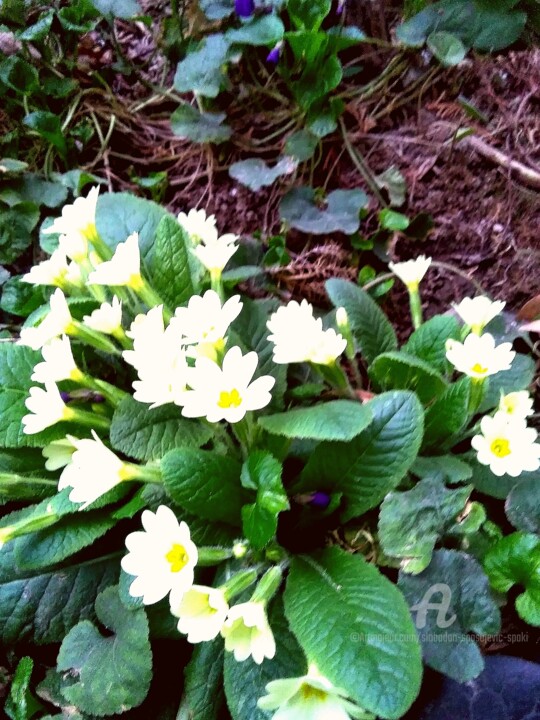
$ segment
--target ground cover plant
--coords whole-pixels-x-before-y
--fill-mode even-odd
[[[450,310],[423,323],[420,289],[432,259],[424,257],[390,266],[409,292],[412,332],[401,345],[391,324],[368,292],[341,278],[326,283],[334,311],[320,318],[306,301],[253,300],[236,292],[233,267],[239,240],[199,209],[174,217],[157,204],[121,193],[99,196],[97,186],[63,211],[46,230],[52,255],[30,269],[21,281],[46,289],[50,300],[27,317],[18,340],[0,345],[2,498],[22,504],[0,520],[2,577],[0,604],[3,642],[60,643],[55,665],[37,687],[36,695],[61,717],[72,707],[83,717],[118,715],[140,706],[151,689],[155,638],[174,637],[186,662],[179,717],[219,718],[227,708],[233,718],[315,717],[327,711],[344,718],[401,718],[419,692],[423,663],[462,682],[476,677],[484,667],[481,652],[472,636],[498,633],[504,596],[516,583],[525,589],[515,600],[517,614],[528,624],[540,625],[537,585],[539,442],[528,420],[533,408],[528,391],[535,368],[526,342],[504,321],[503,304],[481,296],[463,299]],[[352,553],[327,540],[325,529],[354,524],[363,540]],[[9,700],[13,707],[28,707],[29,659],[25,659]],[[448,596],[443,616],[426,613],[442,583]],[[493,506],[470,497],[475,489],[495,498]],[[503,503],[508,522],[502,525],[495,508]]]

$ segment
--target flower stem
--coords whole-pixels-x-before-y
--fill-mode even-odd
[[[101,351],[116,355],[122,354],[112,340],[102,333],[87,327],[83,324],[73,319],[72,324],[73,329],[72,334],[84,342]]]
[[[420,295],[418,287],[412,287],[408,289],[409,293],[410,308],[413,326],[416,330],[420,327],[423,321],[422,307]]]
[[[70,412],[68,417],[65,419],[79,423],[82,425],[95,429],[110,430],[111,421],[107,418],[103,416],[76,408],[74,408],[67,406]]]
[[[222,270],[210,270],[211,289],[217,293],[222,303],[223,303],[225,298],[224,294],[224,290],[222,278]]]
[[[252,602],[269,602],[277,591],[282,581],[282,570],[280,566],[274,566],[267,571],[261,579],[256,588],[251,598]]]
[[[469,403],[469,411],[470,415],[474,415],[477,411],[480,406],[484,396],[485,386],[485,380],[483,379],[471,378],[471,389]]]
[[[102,395],[115,407],[126,397],[130,394],[107,382],[100,379],[93,378],[92,376],[83,373],[80,383],[96,391]]]
[[[161,297],[141,275],[140,277],[140,282],[138,282],[134,285],[132,287],[143,302],[150,308],[160,305],[163,305],[163,312],[166,322],[170,322],[169,321],[173,315]]]

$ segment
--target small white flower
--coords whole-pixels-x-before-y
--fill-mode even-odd
[[[28,346],[35,350],[40,349],[47,343],[63,334],[68,334],[72,328],[72,324],[73,320],[64,294],[61,289],[57,289],[50,298],[50,308],[49,312],[39,326],[35,327],[21,328],[19,344]]]
[[[117,245],[113,257],[109,260],[101,263],[97,267],[88,277],[88,283],[111,286],[127,286],[137,289],[141,286],[140,263],[140,255],[138,233],[134,232],[128,237],[126,241]]]
[[[33,266],[29,272],[22,276],[21,281],[35,285],[56,286],[61,286],[65,283],[68,272],[68,267],[66,255],[60,248],[52,253],[49,259],[43,261],[37,265]]]
[[[170,598],[171,613],[179,618],[178,629],[181,633],[186,634],[189,643],[198,643],[211,640],[219,635],[229,611],[229,606],[223,590],[194,584],[178,601],[176,597],[176,593],[172,592]]]
[[[64,335],[60,338],[55,338],[43,346],[42,350],[43,362],[37,364],[31,377],[33,381],[41,383],[51,382],[56,383],[61,381],[70,379],[76,381],[81,379],[82,375],[76,364],[72,353],[70,339]]]
[[[68,435],[66,438],[54,441],[45,446],[42,451],[43,456],[46,458],[45,467],[48,471],[54,471],[68,465],[71,461],[72,456],[76,449],[75,441],[79,439]]]
[[[474,334],[468,335],[463,343],[450,339],[446,343],[446,356],[448,360],[458,371],[476,379],[483,379],[489,376],[509,369],[515,356],[511,343],[506,343],[496,346],[493,336],[487,333],[480,336]]]
[[[498,476],[509,475],[517,478],[523,471],[534,471],[540,468],[540,445],[536,441],[538,433],[532,428],[528,428],[524,419],[517,419],[509,422],[508,417],[505,413],[497,412],[494,417],[484,416],[481,421],[480,426],[482,434],[474,436],[471,441],[471,445],[477,452],[478,462],[484,465],[489,465],[492,472]]]
[[[168,593],[174,591],[175,602],[179,602],[181,595],[192,587],[194,578],[194,569],[198,560],[197,548],[191,540],[189,528],[185,522],[179,522],[170,508],[160,505],[155,513],[146,509],[142,514],[143,531],[130,533],[126,539],[126,543],[129,553],[122,558],[121,565],[126,573],[137,576],[130,586],[130,594],[134,597],[143,597],[143,604],[153,604],[164,598]]]
[[[285,306],[278,309],[269,319],[267,326],[271,333],[267,338],[274,343],[273,359],[276,364],[284,364],[300,362],[311,362],[315,364],[328,365],[333,363],[345,350],[348,341],[333,329],[323,330],[322,319],[313,317],[313,306],[303,299],[300,304],[295,301],[291,301]]]
[[[95,310],[88,316],[84,316],[83,323],[89,328],[106,334],[113,335],[117,334],[122,329],[122,304],[118,297],[114,296],[111,303],[103,302],[99,308]]]
[[[127,350],[123,352],[124,360],[138,370],[151,367],[154,360],[154,353],[153,348],[157,345],[162,343],[165,330],[163,316],[163,306],[159,305],[151,309],[146,313],[142,313],[136,316],[129,329],[126,333],[127,337],[133,340],[133,350]]]
[[[369,716],[361,708],[346,699],[347,695],[346,691],[336,687],[328,680],[317,672],[315,668],[311,668],[306,676],[272,681],[266,685],[267,695],[259,699],[257,704],[260,709],[267,711],[276,710],[271,720],[340,720],[363,719]]]
[[[231,297],[222,305],[218,294],[213,290],[207,290],[203,296],[192,296],[189,301],[187,307],[176,308],[175,317],[171,320],[170,327],[176,330],[182,338],[182,343],[186,345],[201,345],[201,352],[194,354],[208,354],[204,351],[206,346],[213,346],[217,343],[222,343],[231,324],[238,316],[242,309],[242,304],[238,295]]]
[[[69,236],[74,236],[78,235],[91,240],[96,234],[95,218],[96,212],[96,208],[99,192],[99,185],[91,188],[86,198],[79,197],[75,199],[74,203],[63,207],[61,217],[57,218],[50,227],[43,231],[44,234],[54,233]]]
[[[225,420],[230,423],[235,423],[242,419],[248,411],[261,409],[270,403],[271,399],[270,391],[276,382],[272,376],[262,376],[251,382],[257,368],[258,358],[256,352],[250,352],[243,356],[239,347],[233,347],[226,353],[221,367],[207,357],[201,357],[196,360],[195,367],[189,369],[187,383],[192,389],[185,392],[182,398],[183,407],[182,414],[186,417],[205,417],[210,423]]]
[[[517,391],[502,396],[499,405],[499,411],[507,415],[510,421],[517,418],[524,419],[533,414],[533,400],[527,391]]]
[[[59,479],[58,489],[62,490],[68,487],[72,488],[68,498],[73,502],[83,503],[79,509],[83,509],[124,480],[132,477],[127,465],[118,458],[111,450],[106,447],[94,431],[92,431],[93,439],[81,439],[69,438],[76,449],[72,455],[70,463],[64,469]]]
[[[221,273],[229,261],[238,249],[238,236],[233,234],[226,234],[219,237],[215,240],[209,240],[201,239],[201,241],[192,251],[204,267],[211,273]]]
[[[69,420],[72,416],[72,410],[66,406],[56,385],[51,382],[46,382],[45,389],[38,387],[30,387],[30,394],[25,403],[26,407],[31,412],[22,418],[23,432],[26,434],[35,434],[63,420]]]
[[[461,318],[466,325],[470,327],[473,333],[480,335],[486,325],[498,315],[499,315],[505,306],[505,302],[499,301],[491,301],[488,297],[482,296],[478,296],[474,298],[464,298],[460,303],[453,306],[455,311]]]
[[[85,281],[82,274],[81,267],[75,262],[71,262],[68,266],[68,270],[64,280],[70,285],[79,288],[85,287]]]
[[[216,220],[214,214],[207,217],[204,209],[199,210],[191,209],[187,214],[182,212],[178,216],[178,223],[182,226],[189,236],[193,244],[198,244],[201,242],[216,242],[218,237],[218,232],[216,228]]]
[[[406,285],[408,289],[413,291],[418,289],[419,284],[424,277],[432,262],[431,258],[421,255],[414,259],[405,262],[389,263],[389,269]]]
[[[276,648],[274,637],[267,618],[264,602],[249,601],[230,608],[227,618],[222,628],[221,633],[225,641],[225,649],[229,652],[233,652],[236,661],[241,662],[251,656],[256,664],[260,665],[265,658],[271,659],[275,656]]]
[[[73,261],[76,263],[84,262],[88,256],[88,239],[84,234],[72,232],[64,235],[60,235],[59,240],[59,249]]]

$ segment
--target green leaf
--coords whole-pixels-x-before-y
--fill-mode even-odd
[[[397,349],[397,339],[393,328],[385,315],[373,299],[363,290],[353,283],[340,279],[333,279],[326,282],[325,288],[335,308],[344,307],[347,313],[353,336],[367,362],[371,363],[379,354]]]
[[[473,473],[471,481],[479,492],[500,499],[506,499],[509,494],[516,484],[528,480],[540,482],[540,470],[529,472],[522,472],[518,479],[507,475],[503,476],[497,476],[492,473],[489,466],[482,465],[474,459],[471,462]]]
[[[16,276],[11,278],[3,285],[0,303],[0,308],[6,312],[21,316],[27,316],[43,304],[44,299],[42,286],[34,287],[33,285],[21,281],[21,276]]]
[[[505,508],[506,515],[514,527],[525,532],[540,533],[540,484],[538,476],[522,480],[520,479],[511,491],[506,501]]]
[[[361,706],[383,718],[399,718],[404,714],[418,693],[422,672],[420,650],[408,609],[399,590],[375,568],[358,555],[351,555],[336,547],[331,547],[313,556],[301,556],[293,559],[285,593],[285,611],[292,630],[309,658],[329,680],[346,691],[349,696]],[[329,652],[328,637],[332,637],[332,651]]]
[[[304,162],[314,156],[315,151],[319,144],[319,138],[307,129],[302,129],[289,136],[285,144],[284,153],[300,162]]]
[[[42,14],[36,22],[28,27],[18,36],[20,40],[29,41],[39,41],[44,39],[49,33],[55,13],[51,10]]]
[[[201,112],[192,106],[185,104],[177,108],[171,116],[171,127],[174,134],[182,138],[185,138],[197,143],[214,143],[219,144],[231,138],[232,130],[224,121],[227,117],[225,113],[217,113]]]
[[[27,163],[16,159],[10,158],[0,158],[0,173],[14,174],[18,174],[23,172],[29,167]]]
[[[299,187],[291,190],[284,196],[279,205],[280,220],[287,222],[289,226],[304,232],[320,235],[338,231],[349,234],[356,232],[360,224],[360,211],[368,205],[367,195],[362,190],[334,190],[326,197],[324,209],[320,208],[316,201],[315,191],[308,187]]]
[[[436,447],[440,450],[447,440],[449,444],[454,444],[453,436],[461,431],[467,423],[471,384],[469,378],[464,378],[458,382],[448,385],[443,392],[427,410],[425,418],[424,448]]]
[[[316,59],[313,64],[308,66],[299,80],[291,83],[291,88],[299,105],[306,111],[325,98],[340,84],[343,76],[343,69],[340,61],[336,55],[329,55],[321,65],[320,59]],[[351,191],[333,191],[336,192],[353,192]]]
[[[8,209],[0,205],[0,263],[11,264],[28,248],[32,241],[32,232],[36,226],[39,219],[39,209],[33,202],[21,202]]]
[[[137,231],[139,235],[139,245],[142,258],[148,260],[152,255],[157,228],[162,218],[167,215],[172,218],[163,207],[149,200],[137,197],[129,193],[108,193],[99,197],[96,214],[96,224],[98,232],[104,241],[113,249],[121,242],[125,241],[130,234]]]
[[[425,457],[417,457],[412,467],[411,472],[421,478],[431,477],[438,475],[446,479],[452,484],[472,479],[473,473],[471,466],[461,459],[451,455],[441,455],[443,456]]]
[[[177,221],[169,216],[164,216],[157,227],[154,251],[154,260],[151,267],[152,284],[154,288],[163,299],[171,308],[175,308],[187,302],[191,296],[196,293],[190,271],[188,248],[190,242],[187,233]]]
[[[13,185],[24,201],[34,203],[39,206],[44,205],[49,208],[55,208],[66,202],[68,194],[67,188],[60,182],[46,180],[38,175],[33,173],[24,173],[26,174]]]
[[[200,8],[209,20],[221,20],[231,15],[235,10],[234,0],[200,0]]]
[[[17,55],[11,55],[0,62],[0,82],[4,83],[7,87],[19,93],[30,95],[38,89],[39,81],[38,74],[36,69]]]
[[[44,708],[32,697],[30,684],[34,663],[31,657],[22,657],[18,663],[12,680],[9,695],[4,706],[5,714],[12,720],[28,720],[33,717],[36,712]]]
[[[431,33],[427,39],[427,46],[433,54],[443,65],[448,66],[458,65],[466,57],[467,50],[460,39],[451,33],[441,31]]]
[[[184,693],[178,717],[195,718],[199,720],[219,720],[223,717],[225,701],[222,678],[224,649],[222,639],[218,636],[214,641],[201,643],[195,646],[191,659],[185,670],[185,680]]]
[[[403,205],[406,199],[406,192],[407,188],[405,179],[403,175],[395,166],[391,166],[381,174],[377,175],[374,179],[378,187],[387,191],[390,201],[390,205],[394,207],[399,207]]]
[[[529,624],[535,626],[540,626],[540,539],[537,535],[517,532],[500,539],[496,545],[488,551],[484,559],[484,567],[493,588],[498,592],[506,593],[515,585],[523,586],[526,590],[516,598],[515,604],[518,615]]]
[[[23,122],[26,126],[35,131],[57,149],[64,158],[67,153],[67,144],[62,129],[62,125],[58,116],[48,111],[35,111],[25,116]]]
[[[392,231],[401,231],[407,229],[410,223],[409,218],[403,214],[387,208],[385,208],[379,212],[379,221],[382,228]]]
[[[466,553],[449,550],[439,550],[434,553],[432,562],[422,574],[413,576],[400,573],[398,584],[411,608],[422,646],[424,661],[428,666],[460,682],[470,681],[481,673],[484,667],[482,655],[476,643],[466,633],[482,635],[497,634],[500,629],[500,613],[490,593],[488,581],[478,562]]]
[[[229,174],[231,177],[247,187],[254,192],[258,192],[261,188],[270,186],[274,183],[276,179],[282,176],[291,174],[297,168],[297,163],[289,157],[284,157],[278,161],[274,167],[269,167],[263,160],[256,158],[247,159],[233,163],[229,168]]]
[[[237,29],[230,28],[225,34],[225,38],[231,45],[234,44],[254,46],[273,46],[283,38],[284,30],[284,26],[282,20],[276,15],[270,14],[258,17],[254,17]]]
[[[276,654],[272,661],[266,661],[258,666],[251,658],[238,664],[232,653],[225,653],[224,676],[225,690],[229,709],[233,720],[268,720],[268,713],[259,709],[257,705],[258,699],[266,694],[266,685],[273,680],[302,676],[306,671],[306,661],[283,613],[283,605],[280,596],[272,603],[269,614],[269,622],[273,632],[276,644]]]
[[[179,408],[173,404],[150,409],[147,405],[137,402],[131,396],[123,399],[114,412],[110,433],[111,443],[114,449],[138,460],[153,460],[160,459],[169,451],[179,447],[201,447],[213,437],[211,427],[196,420],[189,420],[181,416]]]
[[[266,451],[258,450],[250,453],[242,468],[241,475],[242,485],[248,489],[256,490],[256,502],[242,507],[242,522],[244,534],[254,549],[259,550],[265,547],[276,534],[279,513],[289,509],[289,502],[281,480],[282,464]]]
[[[63,640],[58,656],[57,666],[59,671],[68,672],[78,680],[71,685],[63,689],[62,693],[71,703],[84,712],[99,715],[111,715],[121,713],[141,704],[148,691],[152,675],[152,657],[148,634],[148,622],[144,609],[126,611],[120,600],[117,587],[109,587],[97,597],[95,605],[97,619],[113,634],[105,638],[90,621],[84,621],[75,626]]]
[[[137,0],[91,0],[93,5],[99,13],[107,17],[129,19],[143,14],[140,6]]]
[[[442,480],[438,478],[424,479],[410,490],[403,492],[392,492],[388,494],[381,505],[379,519],[379,538],[385,554],[391,557],[401,559],[401,566],[404,572],[415,574],[423,571],[429,565],[436,543],[455,522],[457,517],[464,509],[472,490],[472,485],[454,490],[447,490]]]
[[[292,409],[286,412],[259,418],[259,425],[270,433],[287,437],[320,440],[332,440],[347,441],[352,439],[368,426],[373,418],[369,406],[347,400],[335,400],[309,407]]]
[[[415,391],[422,402],[427,403],[442,394],[447,386],[443,377],[427,363],[407,353],[395,351],[379,355],[370,366],[369,371],[370,378],[383,390],[399,389]]]
[[[535,363],[532,356],[518,353],[515,358],[510,369],[493,375],[488,378],[487,391],[479,408],[479,412],[483,413],[499,405],[501,394],[507,394],[511,392],[528,389],[534,380],[535,372]]]
[[[104,588],[117,581],[119,569],[118,559],[93,561],[37,575],[18,571],[10,554],[9,575],[0,582],[0,638],[3,643],[8,645],[29,640],[38,644],[46,643],[61,642],[68,631],[81,620],[94,618],[93,606],[96,597]],[[5,554],[9,547],[8,543],[1,552]]]
[[[415,356],[431,365],[441,373],[446,373],[449,366],[447,361],[445,344],[448,339],[460,339],[460,327],[455,317],[443,315],[437,315],[424,323],[416,330],[412,334],[403,348],[404,352]]]
[[[318,30],[331,8],[331,0],[315,0],[311,2],[308,0],[290,0],[287,4],[287,11],[293,24],[297,29]]]
[[[316,447],[303,471],[300,482],[300,490],[327,490],[331,492],[342,492],[347,500],[343,517],[344,521],[360,515],[379,504],[388,492],[396,487],[410,468],[416,457],[422,440],[423,424],[423,410],[415,394],[404,391],[395,391],[376,396],[368,405],[373,414],[373,422],[350,442],[324,442]]]
[[[204,39],[197,50],[189,52],[185,59],[178,64],[174,80],[174,88],[180,92],[193,92],[201,96],[215,98],[219,93],[225,76],[222,67],[227,59],[230,45],[223,34],[211,34]]]
[[[234,459],[212,451],[183,448],[170,451],[164,456],[161,466],[165,488],[173,500],[188,511],[208,520],[222,521],[235,525],[240,525],[240,513],[243,502],[243,496],[240,480],[241,465]]]

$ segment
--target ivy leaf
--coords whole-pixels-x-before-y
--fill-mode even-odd
[[[263,160],[256,158],[252,158],[233,163],[229,168],[229,174],[231,177],[247,187],[254,192],[258,192],[261,188],[271,186],[278,177],[291,174],[297,168],[297,163],[289,157],[284,157],[279,160],[274,167],[269,167]]]
[[[460,682],[466,682],[478,676],[483,670],[484,662],[480,651],[474,640],[466,634],[470,632],[481,635],[494,634],[500,631],[500,612],[490,593],[488,580],[478,562],[466,553],[449,550],[436,550],[428,568],[418,575],[412,576],[400,572],[398,584],[414,614],[416,626],[422,646],[424,661],[428,666]]]
[[[68,701],[84,712],[100,716],[118,714],[137,706],[142,703],[149,689],[152,673],[152,655],[148,637],[149,633],[148,622],[144,609],[126,611],[120,600],[117,586],[108,588],[97,597],[95,607],[98,620],[113,634],[105,638],[90,621],[84,621],[72,628],[63,641],[58,656],[57,667],[60,672],[68,672],[78,680],[71,685],[62,689],[62,693]]]
[[[130,396],[121,401],[114,412],[110,432],[110,439],[113,448],[137,460],[154,460],[162,458],[167,452],[179,447],[200,447],[208,442],[212,436],[212,428],[196,420],[189,420],[181,416],[178,407],[171,404],[151,409],[146,405],[138,402]]]
[[[151,267],[152,284],[156,291],[171,308],[175,308],[188,301],[191,296],[196,292],[190,270],[189,245],[190,241],[186,232],[178,222],[167,214],[157,225],[153,260]]]
[[[404,352],[415,356],[431,365],[440,372],[445,374],[449,366],[446,356],[445,344],[448,339],[460,339],[460,327],[455,316],[438,315],[428,320],[412,333],[403,348]]]
[[[425,419],[424,448],[435,447],[439,448],[454,442],[454,436],[462,430],[467,423],[471,384],[469,378],[464,378],[459,381],[448,385],[439,397],[427,408]]]
[[[214,98],[219,94],[224,78],[222,67],[226,61],[230,45],[223,34],[211,34],[204,39],[198,49],[192,51],[178,64],[174,80],[174,88],[180,92],[193,92],[202,96]]]
[[[213,451],[183,448],[170,451],[164,457],[161,464],[165,488],[173,500],[188,511],[208,520],[225,522],[234,525],[239,525],[243,496],[240,480],[241,465],[233,458],[221,455]]]
[[[331,682],[344,689],[351,698],[364,708],[384,718],[399,718],[404,714],[418,693],[422,672],[420,650],[408,608],[399,590],[375,568],[358,555],[351,555],[336,547],[331,547],[313,556],[300,556],[293,559],[285,593],[285,612],[291,628],[308,657]],[[328,646],[328,637],[332,637],[332,652]]]
[[[538,477],[533,477],[518,481],[508,496],[505,507],[506,515],[514,527],[525,532],[540,533],[540,485]]]
[[[347,503],[342,517],[344,521],[362,514],[379,504],[388,492],[396,487],[410,468],[416,457],[422,440],[423,422],[423,410],[416,396],[405,390],[380,394],[367,405],[373,413],[373,420],[369,426],[350,442],[324,442],[316,447],[304,469],[297,490],[326,490],[330,492],[343,492]]]
[[[280,202],[279,211],[281,220],[287,222],[289,226],[304,232],[319,235],[338,231],[348,234],[352,234],[358,230],[360,223],[360,211],[368,205],[368,197],[362,190],[335,190],[328,194],[325,201],[325,205],[322,209],[317,205],[315,191],[309,187],[298,187],[289,191]]]
[[[424,570],[429,565],[436,543],[455,522],[457,517],[464,509],[472,490],[472,485],[454,490],[447,490],[441,478],[424,479],[410,490],[403,492],[392,492],[388,494],[381,505],[379,519],[379,537],[384,553],[391,557],[400,558],[403,571],[407,573],[416,574]]]
[[[394,329],[384,313],[373,299],[366,292],[356,285],[348,281],[340,279],[328,280],[325,287],[334,307],[345,307],[353,336],[367,362],[371,363],[379,354],[397,349],[397,339]]]
[[[540,539],[537,535],[517,532],[500,539],[496,545],[488,551],[484,559],[484,567],[493,588],[498,592],[506,593],[515,585],[523,586],[526,590],[516,598],[515,604],[518,615],[529,624],[535,626],[540,626]]]
[[[306,662],[302,652],[284,617],[281,596],[272,603],[269,613],[269,623],[272,629],[276,643],[276,656],[271,660],[258,665],[250,658],[241,663],[236,662],[232,653],[225,653],[224,676],[225,690],[229,709],[234,720],[268,720],[268,713],[259,709],[257,705],[258,699],[266,694],[266,685],[273,680],[303,676],[306,671]]]
[[[414,390],[423,403],[429,402],[443,393],[447,385],[443,377],[427,363],[411,355],[401,352],[391,352],[379,355],[373,362],[369,369],[369,374],[373,381],[383,390]]]
[[[171,114],[171,127],[174,134],[182,138],[186,138],[196,143],[213,143],[218,144],[227,140],[231,137],[232,131],[230,127],[223,122],[226,118],[226,113],[218,113],[200,112],[195,108],[186,104],[179,107]]]
[[[285,412],[259,418],[258,424],[269,433],[291,438],[299,438],[303,439],[345,441],[351,440],[369,425],[372,419],[372,414],[369,406],[347,400],[336,400],[303,408],[296,408]]]
[[[276,534],[279,513],[289,509],[289,502],[281,480],[282,464],[268,452],[260,450],[252,452],[244,463],[241,475],[242,484],[245,488],[256,490],[257,495],[255,503],[245,505],[242,509],[242,521],[244,534],[256,551],[265,547]]]

